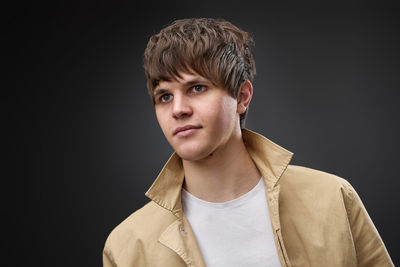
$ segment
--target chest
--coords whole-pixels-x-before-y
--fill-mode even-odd
[[[229,266],[233,267],[238,266],[280,266],[274,239],[268,207],[266,199],[265,191],[261,190],[259,192],[255,192],[240,199],[225,203],[213,203],[211,204],[197,200],[184,198],[183,205],[186,216],[190,224],[205,262],[208,267],[218,266],[219,267]]]

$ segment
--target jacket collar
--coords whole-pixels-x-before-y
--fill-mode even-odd
[[[263,177],[266,184],[267,189],[271,190],[276,186],[281,176],[287,167],[293,155],[291,152],[283,148],[261,135],[252,131],[243,128],[242,133],[244,142],[249,153]],[[181,190],[184,178],[184,173],[181,158],[175,153],[173,153],[169,160],[164,166],[154,183],[146,193],[147,196],[159,205],[171,211],[179,218],[181,218],[182,211],[181,198]]]

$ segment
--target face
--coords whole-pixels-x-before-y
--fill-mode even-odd
[[[236,131],[240,132],[240,128],[238,106],[238,101],[230,95],[225,89],[214,86],[209,80],[196,74],[191,74],[181,73],[181,79],[169,81],[161,81],[154,91],[155,107],[157,119],[161,128],[169,143],[180,157],[185,160],[194,161],[204,159],[228,143]]]

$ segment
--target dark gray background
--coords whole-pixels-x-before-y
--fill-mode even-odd
[[[241,1],[173,1],[138,3],[128,3],[26,3],[18,2],[6,8],[5,22],[6,30],[2,37],[6,74],[5,92],[2,101],[4,121],[11,124],[7,131],[16,142],[8,142],[11,154],[6,155],[6,164],[15,189],[14,198],[4,203],[12,210],[13,238],[16,243],[9,247],[16,265],[43,266],[100,266],[103,244],[110,231],[127,216],[147,202],[144,195],[172,151],[159,129],[145,87],[145,79],[141,65],[143,51],[149,37],[174,19],[189,17],[218,17],[226,19],[254,35],[256,45],[254,49],[257,68],[254,97],[250,107],[247,127],[266,136],[295,154],[292,163],[326,171],[348,179],[357,190],[380,233],[395,263],[399,263],[399,221],[398,216],[399,192],[398,185],[399,118],[400,60],[399,9],[389,2],[343,2],[331,1],[280,3]]]

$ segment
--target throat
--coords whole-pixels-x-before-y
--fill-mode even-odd
[[[211,202],[225,202],[236,198],[248,192],[259,182],[261,175],[251,158],[244,146],[235,152],[231,152],[222,156],[217,153],[212,153],[206,158],[200,161],[182,161],[185,174],[185,178],[183,186],[188,192],[200,199]]]

